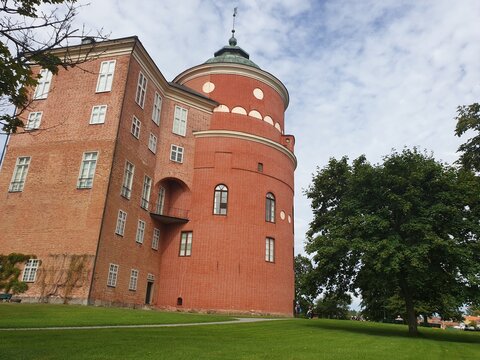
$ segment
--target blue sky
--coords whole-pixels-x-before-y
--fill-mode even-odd
[[[480,101],[480,1],[476,0],[361,0],[268,0],[213,1],[209,0],[147,0],[127,1],[101,0],[81,8],[76,23],[94,29],[102,28],[113,38],[137,35],[167,79],[171,80],[185,69],[203,63],[217,50],[227,44],[231,29],[233,8],[237,6],[236,31],[238,45],[245,49],[255,63],[284,82],[290,93],[290,106],[286,113],[285,132],[295,135],[298,166],[296,173],[296,230],[295,253],[302,252],[305,233],[311,220],[310,204],[301,191],[309,185],[317,166],[323,167],[330,157],[348,156],[352,159],[364,154],[374,164],[393,149],[416,146],[433,152],[436,158],[451,163],[457,159],[456,149],[462,141],[454,136],[456,106]]]

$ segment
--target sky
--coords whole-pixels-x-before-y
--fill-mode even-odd
[[[285,133],[295,135],[298,164],[295,174],[295,254],[303,253],[305,235],[312,217],[309,200],[303,195],[317,169],[325,166],[331,157],[339,158],[345,155],[352,159],[364,154],[370,162],[377,163],[394,149],[417,146],[433,153],[436,159],[451,163],[457,159],[456,148],[467,139],[454,137],[456,106],[480,101],[480,0],[474,0],[242,0],[233,1],[193,0],[141,0],[131,1],[109,0],[92,0],[79,10],[75,25],[89,29],[102,29],[111,39],[137,35],[167,80],[171,81],[178,74],[209,59],[215,51],[226,45],[231,34],[233,7],[238,8],[235,27],[238,44],[250,54],[250,59],[282,81],[290,92],[290,104],[285,117]]]

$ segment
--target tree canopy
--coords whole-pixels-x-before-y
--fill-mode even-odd
[[[386,299],[398,296],[404,304],[410,334],[417,335],[416,315],[426,306],[440,314],[456,309],[466,303],[477,303],[480,299],[480,276],[479,207],[480,187],[479,180],[473,173],[439,163],[431,156],[414,149],[406,149],[401,152],[394,152],[384,158],[382,164],[371,165],[363,155],[349,164],[348,158],[333,159],[322,169],[318,169],[306,194],[311,201],[314,217],[307,234],[306,252],[313,255],[314,268],[312,277],[318,288],[323,288],[328,293],[344,294],[349,291],[367,298],[380,294]]]
[[[29,106],[29,89],[38,84],[38,75],[34,75],[30,67],[34,63],[56,74],[60,67],[67,68],[78,65],[86,60],[85,56],[72,56],[67,52],[61,57],[51,53],[52,49],[61,46],[67,46],[72,39],[79,39],[88,35],[84,30],[80,31],[73,26],[73,22],[79,8],[76,4],[76,0],[1,0],[0,5],[0,97],[2,114],[0,114],[0,123],[4,132],[9,133],[15,133],[19,127],[24,125],[20,115]],[[93,38],[102,39],[106,38],[100,31],[93,36]],[[16,108],[15,114],[10,110],[10,104]]]
[[[458,147],[458,152],[462,153],[458,161],[465,169],[472,170],[480,173],[480,103],[473,103],[473,104],[460,106],[457,109],[457,115],[456,117],[457,123],[455,131],[455,135],[460,137],[470,130],[478,133],[467,141]]]

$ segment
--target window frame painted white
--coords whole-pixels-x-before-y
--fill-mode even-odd
[[[135,170],[135,165],[127,160],[126,161],[124,171],[124,175],[122,183],[121,192],[121,196],[122,196],[127,199],[130,199],[131,197],[132,190],[133,186],[133,182]]]
[[[82,160],[79,173],[77,184],[77,189],[91,189],[93,186],[94,178],[96,170],[96,166],[98,161],[99,153],[98,151],[88,151],[83,153]],[[88,155],[94,155],[94,158],[87,158]],[[86,177],[83,175],[87,175]]]
[[[145,233],[146,229],[146,222],[140,219],[139,218],[137,225],[136,237],[135,238],[136,243],[143,244],[144,240]]]
[[[26,131],[35,130],[40,128],[41,120],[42,120],[43,112],[41,111],[37,111],[39,112],[30,112],[28,117],[27,122],[24,127],[25,132]]]
[[[53,76],[52,72],[50,70],[46,69],[42,69],[39,74],[40,76],[38,80],[38,82],[33,95],[33,100],[47,99],[49,91],[51,84]]]
[[[226,216],[227,214],[228,202],[228,187],[224,184],[219,184],[215,187],[214,192],[214,203],[213,214],[216,215],[221,215]]]
[[[158,127],[160,123],[161,114],[162,102],[163,102],[162,98],[158,92],[155,92],[154,101],[152,112],[152,120]]]
[[[271,237],[266,237],[265,246],[265,261],[267,262],[274,263],[275,261],[275,239]]]
[[[35,282],[38,269],[40,265],[40,260],[38,259],[31,258],[26,261],[25,266],[23,271],[22,280],[24,282],[31,283]]]
[[[148,80],[146,76],[140,71],[138,80],[135,98],[135,102],[143,109],[144,107],[146,95]]]
[[[131,269],[129,284],[129,290],[134,291],[138,290],[137,289],[138,280],[139,270],[135,269]]]
[[[177,145],[171,144],[170,159],[172,161],[179,163],[183,163],[184,153],[184,147],[179,146]],[[175,150],[174,148],[175,146]],[[181,152],[180,150],[181,148]],[[179,158],[180,156],[180,160]]]
[[[133,116],[132,121],[131,129],[131,133],[134,137],[138,139],[140,138],[141,126],[141,121],[135,116]]]
[[[10,183],[9,188],[9,192],[22,192],[24,188],[31,160],[31,156],[21,156],[17,157],[15,166]]]
[[[106,105],[96,105],[92,107],[92,110],[90,119],[89,124],[94,125],[99,124],[103,124],[105,123],[107,108],[109,107]]]
[[[145,174],[142,190],[141,202],[140,206],[144,209],[148,211],[151,193],[152,184],[152,180],[153,179],[146,175]]]
[[[193,232],[194,231],[182,231],[181,234],[180,245],[179,256],[182,257],[190,257],[192,252]]]
[[[109,266],[109,270],[107,280],[107,286],[110,287],[116,287],[117,285],[118,275],[119,269],[119,265],[117,264],[110,263]]]
[[[100,65],[99,75],[97,81],[96,89],[96,93],[108,92],[112,89],[114,73],[115,73],[116,60],[108,60],[106,61],[102,61]]]
[[[158,140],[156,136],[151,132],[150,131],[149,137],[148,148],[151,152],[155,154],[157,149],[157,140]]]
[[[120,208],[117,217],[117,219],[115,231],[115,234],[123,237],[125,232],[126,222],[128,213],[122,210]]]
[[[268,192],[266,195],[265,200],[265,220],[266,222],[275,223],[276,202],[276,198],[274,194],[272,192]]]
[[[175,134],[182,136],[186,136],[187,122],[188,114],[188,110],[184,108],[177,105],[175,105],[174,116],[172,131]]]
[[[159,249],[159,245],[160,237],[161,233],[159,228],[155,228],[153,229],[152,244],[152,249],[157,250]]]

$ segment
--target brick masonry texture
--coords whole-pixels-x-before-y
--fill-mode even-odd
[[[146,304],[163,309],[229,312],[251,312],[292,316],[294,295],[293,249],[294,136],[283,134],[285,103],[276,80],[269,80],[261,70],[232,64],[233,71],[216,72],[215,66],[186,71],[198,74],[178,83],[185,88],[167,83],[136,37],[102,42],[96,55],[80,67],[61,71],[53,79],[47,99],[32,101],[31,111],[43,111],[40,129],[12,135],[0,174],[0,254],[16,252],[32,254],[42,261],[36,279],[22,296],[25,301],[69,302],[140,307]],[[97,151],[98,156],[92,189],[76,189],[82,157],[85,151]],[[9,186],[18,156],[31,156],[23,192],[9,192]],[[112,91],[95,93],[101,61],[116,60]],[[226,215],[213,215],[214,189],[219,183],[228,186],[228,206]],[[271,117],[281,131],[262,119],[246,115],[214,111],[219,104],[232,109],[238,106]],[[185,137],[172,132],[176,105],[188,111]],[[131,196],[127,198],[121,195],[126,161],[135,165]],[[182,231],[192,231],[192,256],[178,256]],[[90,114],[94,105],[107,105],[105,124],[89,125]],[[275,223],[265,221],[265,199],[268,192],[275,194]],[[148,79],[144,107],[135,102],[140,71]],[[152,178],[152,187],[147,210],[141,207],[144,176]],[[162,97],[161,119],[159,126],[151,119],[155,93]],[[268,236],[275,241],[274,262],[265,261],[265,240]],[[184,148],[182,164],[170,160],[171,144]],[[127,213],[124,235],[115,233],[119,209]],[[164,216],[154,215],[161,186],[165,189]],[[110,263],[119,267],[115,286],[107,286]],[[142,243],[135,241],[139,219],[146,224]],[[136,290],[129,289],[131,269],[139,271]],[[139,139],[131,133],[133,117],[141,122]],[[161,230],[159,249],[152,249],[154,228]],[[157,137],[157,150],[153,153],[148,147],[150,133]],[[205,82],[212,82],[216,88],[210,93],[202,92]],[[253,89],[261,89],[264,96],[261,100],[253,95]]]

